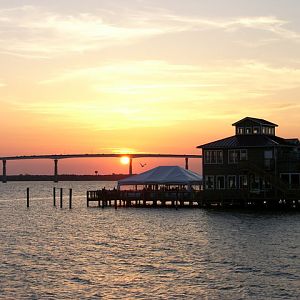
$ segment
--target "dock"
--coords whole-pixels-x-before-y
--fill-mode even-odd
[[[295,195],[285,195],[281,197],[268,197],[264,194],[261,195],[248,193],[247,194],[241,193],[237,190],[232,192],[229,197],[218,197],[211,197],[211,194],[207,194],[205,190],[191,190],[193,191],[179,190],[123,190],[111,189],[113,190],[101,189],[103,190],[87,191],[87,207],[93,206],[105,208],[106,207],[115,207],[116,209],[119,207],[147,207],[186,208],[243,208],[261,210],[300,210],[300,197],[295,197]]]
[[[200,191],[154,191],[149,191],[145,190],[135,191],[125,190],[127,191],[114,190],[110,190],[102,189],[104,190],[87,191],[87,207],[89,207],[91,203],[96,203],[100,207],[107,207],[112,206],[116,208],[119,207],[188,207],[201,207],[204,205],[202,195],[204,194]]]

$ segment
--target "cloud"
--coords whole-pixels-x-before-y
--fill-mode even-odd
[[[139,40],[165,34],[192,31],[218,30],[227,31],[242,30],[246,28],[265,31],[279,38],[299,41],[300,34],[286,28],[287,22],[272,16],[245,17],[228,19],[205,19],[173,14],[169,11],[161,10],[136,11],[127,9],[118,11],[99,10],[92,13],[65,15],[32,6],[24,6],[11,9],[0,9],[0,52],[26,57],[46,58],[71,52],[80,52],[133,43]]]
[[[75,128],[79,126],[96,130],[112,130],[126,128],[157,127],[168,126],[182,121],[224,117],[229,115],[234,117],[242,113],[255,115],[259,111],[268,115],[271,111],[290,110],[292,106],[278,107],[278,97],[274,97],[282,92],[300,87],[300,69],[274,67],[257,61],[235,61],[234,63],[215,66],[172,64],[165,61],[127,61],[90,68],[69,70],[57,77],[41,83],[39,89],[48,89],[62,91],[65,87],[72,86],[71,95],[75,94],[79,97],[75,100],[65,92],[60,98],[61,92],[50,94],[57,99],[49,99],[25,104],[27,105],[16,104],[17,109],[41,118],[44,122],[50,120],[69,122]],[[285,99],[291,103],[295,101]]]
[[[150,61],[132,61],[107,64],[97,67],[68,70],[57,76],[40,82],[40,84],[52,85],[67,82],[83,82],[98,92],[106,94],[143,94],[160,93],[160,95],[166,91],[174,91],[178,92],[183,91],[189,95],[193,93],[197,94],[219,92],[226,96],[230,90],[244,96],[246,93],[250,97],[259,97],[265,94],[273,93],[279,90],[290,89],[295,88],[300,86],[300,69],[296,68],[280,67],[276,67],[257,61],[235,61],[231,63],[205,66],[206,65],[199,65],[171,64],[165,61]]]

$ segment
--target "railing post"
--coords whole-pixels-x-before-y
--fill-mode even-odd
[[[69,192],[69,209],[72,209],[72,189],[70,189]]]
[[[56,207],[56,189],[57,188],[53,187],[53,206]]]
[[[188,157],[185,157],[185,169],[188,170],[189,168],[188,159],[189,161]]]
[[[132,161],[133,159],[134,158],[130,157],[129,162],[129,175],[132,175],[133,173]]]
[[[63,206],[63,188],[60,188],[60,208],[64,207]]]
[[[54,182],[58,182],[58,159],[54,159]]]
[[[2,160],[3,168],[2,182],[5,183],[7,182],[6,169],[6,160]]]
[[[27,209],[29,206],[29,196],[30,198],[29,193],[29,186],[27,189]]]

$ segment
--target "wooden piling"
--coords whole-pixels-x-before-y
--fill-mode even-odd
[[[60,208],[63,208],[63,188],[60,188]]]
[[[87,207],[89,207],[89,192],[88,190],[86,195],[87,199]]]
[[[53,206],[56,207],[56,189],[57,188],[53,187]]]
[[[69,189],[69,209],[72,209],[72,189]]]
[[[29,192],[29,187],[27,187],[27,207],[29,207],[29,195],[30,197]]]

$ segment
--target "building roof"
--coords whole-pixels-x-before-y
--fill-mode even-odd
[[[118,181],[118,186],[125,185],[136,185],[157,184],[199,184],[202,180],[202,176],[196,173],[189,170],[184,169],[178,166],[160,166],[153,169],[147,171],[140,174],[129,177]]]
[[[256,118],[250,117],[246,117],[232,124],[232,126],[235,126],[240,124],[245,121],[251,121],[260,125],[267,126],[273,126],[278,127],[278,125],[276,124],[263,119]]]
[[[259,147],[263,147],[286,146],[292,146],[299,145],[299,139],[285,139],[280,137],[268,135],[236,135],[222,139],[198,146],[196,148],[207,148],[216,149],[221,148],[219,149],[226,148],[238,148]]]

